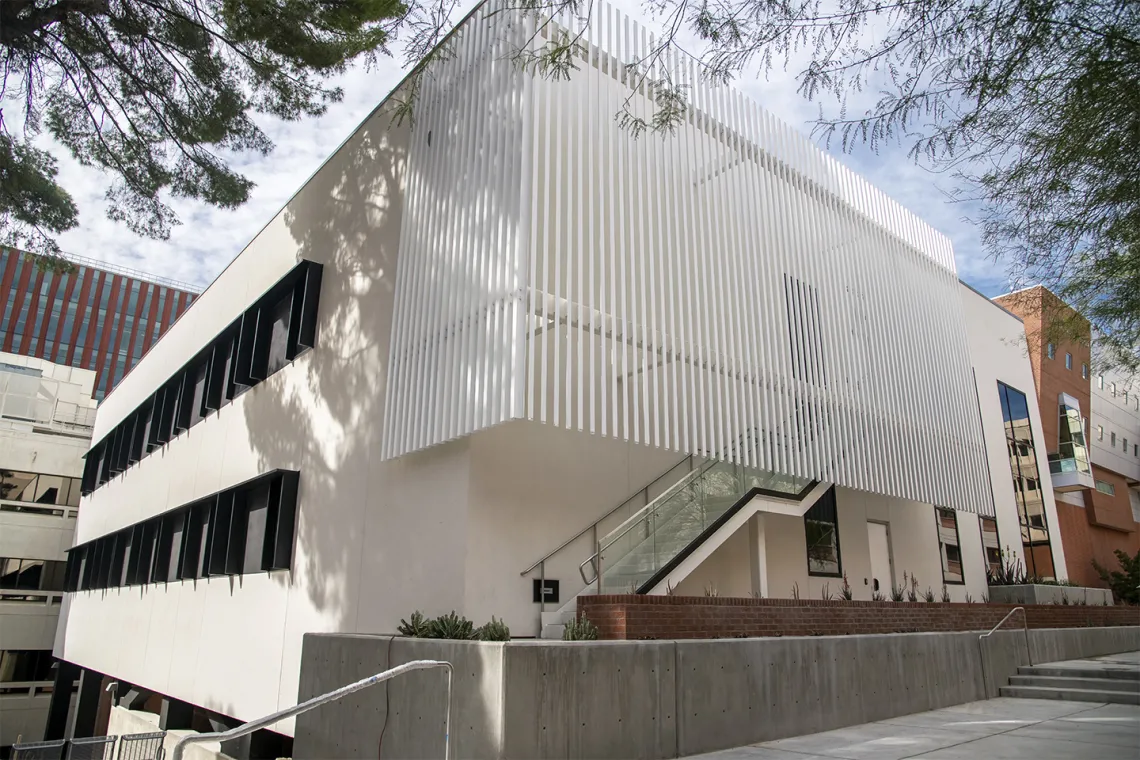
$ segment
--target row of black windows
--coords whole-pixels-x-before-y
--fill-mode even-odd
[[[78,591],[287,569],[291,566],[298,482],[297,471],[277,470],[250,481],[72,548],[68,553],[66,591]]]
[[[285,366],[304,350],[314,345],[322,266],[313,262],[302,261],[174,375],[87,453],[81,491],[86,495],[238,396]]]

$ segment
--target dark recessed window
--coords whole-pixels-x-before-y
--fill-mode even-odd
[[[962,559],[957,526],[957,516],[954,510],[940,507],[935,509],[935,513],[943,578],[944,583],[960,584],[964,582]]]
[[[246,390],[285,366],[302,351],[314,347],[322,266],[308,261],[302,261],[174,375],[148,399],[88,451],[81,487],[83,493],[89,493],[223,406]]]
[[[1002,568],[1001,548],[996,519],[987,517],[979,517],[979,523],[981,532],[983,549],[988,573],[995,577],[999,574]]]
[[[836,498],[833,486],[809,509],[804,518],[809,575],[836,577],[841,576],[841,565],[838,532]]]

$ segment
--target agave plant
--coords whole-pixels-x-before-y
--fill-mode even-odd
[[[583,615],[579,615],[567,623],[563,631],[563,640],[572,641],[597,640],[599,633],[597,626],[590,621]]]
[[[414,637],[428,637],[430,630],[430,621],[425,618],[421,612],[417,610],[411,614],[408,620],[401,619],[400,623],[397,627],[397,632],[403,636]]]
[[[491,621],[480,627],[475,633],[478,640],[483,641],[509,641],[511,637],[509,628],[505,621],[498,619],[492,616]]]
[[[472,622],[464,617],[458,615],[453,611],[445,615],[441,615],[430,622],[428,637],[437,639],[468,640],[474,638],[474,626]]]

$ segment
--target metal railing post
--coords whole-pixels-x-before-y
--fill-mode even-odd
[[[223,732],[190,734],[180,739],[175,745],[171,754],[171,760],[181,760],[187,745],[212,741],[225,741],[236,739],[272,725],[284,719],[298,715],[353,693],[411,671],[438,668],[445,668],[447,672],[447,701],[444,726],[444,760],[449,760],[450,743],[449,734],[453,667],[449,662],[432,660],[415,660],[318,696],[294,706],[246,723]]]
[[[980,662],[982,671],[984,693],[988,696],[988,687],[985,663],[985,654],[982,645],[983,639],[989,638],[994,633],[1011,617],[1018,611],[1022,612],[1024,638],[1026,646],[1028,665],[1033,666],[1030,642],[1028,637],[1027,616],[1026,612],[1023,607],[1019,606],[1010,610],[994,627],[984,634],[979,635],[978,641]]]

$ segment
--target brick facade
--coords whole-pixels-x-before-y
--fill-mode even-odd
[[[1015,605],[949,603],[841,601],[625,595],[597,595],[578,598],[579,612],[598,626],[601,639],[622,640],[667,639],[695,639],[986,630],[997,624]],[[1140,623],[1140,608],[1119,606],[1026,605],[1027,620],[1030,628],[1064,628],[1136,625]],[[1020,626],[1019,615],[1006,625]]]

